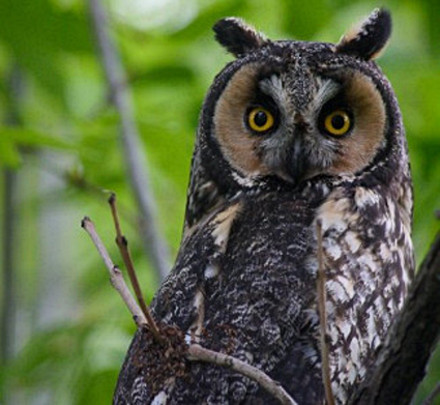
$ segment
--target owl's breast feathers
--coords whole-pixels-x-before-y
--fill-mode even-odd
[[[283,385],[300,404],[322,403],[323,398],[318,331],[319,319],[316,308],[316,280],[317,262],[315,221],[318,217],[322,223],[327,295],[328,331],[333,390],[339,403],[344,403],[354,387],[362,378],[396,312],[401,308],[411,275],[404,269],[412,267],[412,251],[409,227],[405,222],[399,206],[388,193],[361,187],[342,187],[335,187],[325,200],[319,198],[289,193],[276,193],[237,199],[214,212],[194,229],[183,243],[175,268],[157,293],[152,306],[156,319],[164,324],[177,326],[185,335],[186,343],[199,343],[205,347],[230,354],[263,370]],[[207,402],[220,404],[227,398],[233,403],[269,403],[273,400],[257,384],[238,374],[211,364],[188,363],[185,377],[169,379],[160,390],[152,390],[141,378],[150,365],[134,366],[130,349],[121,377],[131,375],[131,384],[127,381],[118,384],[131,387],[131,392],[143,392],[143,402],[164,398],[173,403]],[[143,334],[138,333],[131,347],[138,345]]]
[[[409,207],[393,195],[391,187],[379,186],[369,188],[359,187],[336,189],[318,211],[317,217],[322,221],[323,249],[326,277],[329,347],[333,390],[341,403],[346,403],[352,390],[364,377],[375,356],[392,321],[403,305],[413,274],[414,264]]]

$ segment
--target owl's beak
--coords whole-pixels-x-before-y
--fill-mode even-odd
[[[303,179],[305,173],[306,167],[306,160],[304,155],[303,157],[303,150],[301,137],[295,136],[289,149],[286,158],[285,167],[285,171],[288,176],[292,181],[292,183],[297,184]]]
[[[308,156],[305,156],[305,137],[307,130],[303,125],[295,123],[295,126],[290,130],[286,130],[280,133],[276,138],[268,139],[264,155],[267,166],[271,168],[276,175],[292,185],[296,185],[306,178],[310,165]]]

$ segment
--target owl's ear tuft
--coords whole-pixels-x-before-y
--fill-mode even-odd
[[[384,9],[375,9],[369,16],[369,17],[360,24],[352,29],[342,37],[340,41],[336,46],[336,52],[349,54],[360,57],[367,60],[375,59],[385,47],[391,34],[392,26],[391,16],[388,10]]]
[[[266,38],[255,30],[254,28],[246,24],[243,20],[233,17],[221,19],[213,26],[216,40],[230,52],[237,57],[241,57],[261,47],[268,42]]]

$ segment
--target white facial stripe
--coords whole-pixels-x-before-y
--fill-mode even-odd
[[[287,106],[290,104],[289,100],[289,96],[285,89],[281,80],[278,75],[274,74],[268,78],[261,80],[258,84],[259,89],[264,93],[271,97],[275,101],[278,106]]]
[[[259,89],[273,99],[279,107],[285,120],[294,115],[294,112],[292,108],[292,103],[290,99],[291,95],[286,91],[279,76],[274,74],[268,78],[261,80],[258,84]],[[326,103],[338,94],[341,89],[341,84],[331,79],[325,78],[317,78],[317,92],[311,103],[308,107],[308,111],[312,114],[316,114],[322,107]]]
[[[316,111],[320,109],[324,104],[337,95],[341,88],[341,85],[333,80],[327,79],[318,78],[318,90],[314,98],[313,105],[313,110]]]
[[[274,74],[267,78],[266,78],[262,80],[258,83],[258,85],[261,91],[271,96],[275,96],[283,91],[283,85],[279,76]]]

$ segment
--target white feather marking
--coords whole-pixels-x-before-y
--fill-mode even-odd
[[[325,245],[324,251],[325,249],[325,254],[331,258],[333,260],[338,260],[341,256],[342,252],[340,247],[338,243],[333,239],[328,239],[328,241],[324,241]]]
[[[206,279],[210,279],[216,277],[219,273],[219,267],[220,266],[216,265],[209,264],[206,268],[204,272],[204,276]]]
[[[205,300],[204,295],[201,290],[197,290],[197,291],[194,297],[193,304],[196,314],[196,318],[185,334],[185,342],[188,344],[198,343],[202,332],[204,319],[205,315],[205,306],[204,308]]]
[[[358,258],[358,262],[360,266],[369,268],[371,272],[371,270],[375,270],[377,267],[374,260],[373,256],[370,252],[366,251],[365,253]]]
[[[332,328],[328,333],[329,337],[330,337],[330,341],[333,346],[337,343],[339,339],[339,335],[336,330],[337,329]]]
[[[327,288],[328,292],[329,295],[333,295],[335,300],[339,302],[341,301],[343,302],[347,300],[348,299],[348,295],[343,287],[340,283],[335,280],[328,280],[326,284],[327,284]]]
[[[364,287],[369,289],[371,285],[375,285],[371,274],[367,271],[361,271],[360,270],[359,275],[363,283],[366,287]]]
[[[343,335],[344,339],[347,339],[351,331],[351,325],[347,322],[344,320],[340,326],[340,330]]]
[[[204,301],[204,297],[203,293],[199,290],[198,290],[194,297],[193,306],[197,309],[198,309],[203,305]]]
[[[363,187],[357,187],[355,192],[354,199],[358,207],[363,208],[366,206],[370,206],[375,205],[379,203],[380,197],[376,192],[370,189],[367,189]]]
[[[232,224],[238,212],[240,207],[239,203],[229,206],[227,209],[219,213],[214,219],[215,227],[211,235],[214,237],[214,243],[219,247],[219,251],[222,253],[226,252],[227,243]]]
[[[165,391],[161,391],[160,393],[155,396],[151,403],[151,405],[164,405],[167,403],[168,395]]]
[[[251,352],[247,351],[245,351],[244,354],[246,358],[248,364],[252,364],[254,360],[254,356]]]
[[[348,372],[348,381],[351,383],[353,383],[357,377],[357,371],[353,364],[353,362],[349,362],[351,363]]]
[[[342,198],[337,200],[333,199],[330,199],[320,207],[319,216],[322,222],[322,228],[323,232],[324,232],[330,229],[333,229],[341,233],[347,228],[347,218],[345,217],[347,212],[350,212],[349,207],[349,202],[347,198]]]
[[[357,338],[353,338],[350,344],[350,349],[351,353],[350,356],[354,364],[359,364],[360,360],[359,356],[360,352],[360,347],[359,342]]]
[[[340,370],[344,370],[347,366],[347,356],[342,355],[338,355],[340,356],[337,356],[338,368]]]
[[[315,358],[316,360],[316,351],[313,347],[309,346],[304,346],[302,349],[302,354],[304,358],[309,360],[312,364],[314,361]]]
[[[403,278],[403,282],[407,287],[411,284],[412,280],[410,280],[409,276],[409,272],[405,271],[404,270],[402,274]],[[409,260],[404,260],[402,257],[401,262],[403,265],[409,262]],[[411,241],[407,243],[407,246],[411,247],[411,252],[412,250],[412,243]],[[403,257],[403,254],[402,255]]]
[[[355,233],[351,231],[348,231],[345,235],[345,239],[347,243],[349,248],[352,253],[356,253],[359,249],[361,245],[361,243],[359,239]]]
[[[368,318],[367,319],[367,331],[368,343],[371,347],[373,344],[373,342],[377,335],[377,331],[376,326],[374,314],[372,308],[370,307],[367,311]]]
[[[337,280],[343,287],[349,299],[353,298],[354,294],[354,287],[353,280],[349,278],[345,277],[338,277]]]
[[[380,245],[379,252],[380,256],[385,262],[391,261],[392,257],[392,253],[387,244],[383,243]]]
[[[240,185],[244,187],[250,187],[248,188],[255,186],[255,180],[251,177],[245,177],[241,176],[238,172],[234,171],[232,172],[232,176],[236,182]],[[255,173],[255,175],[258,175],[258,173]]]

